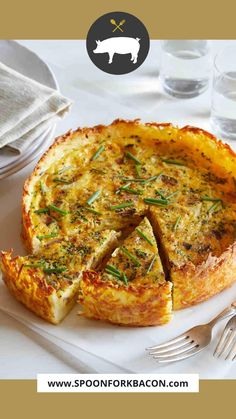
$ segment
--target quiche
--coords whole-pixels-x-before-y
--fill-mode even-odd
[[[180,129],[170,124],[142,123],[138,120],[131,121],[117,120],[110,125],[79,129],[59,137],[41,159],[24,186],[22,212],[24,244],[35,264],[44,259],[47,264],[34,268],[20,268],[26,262],[21,257],[13,258],[10,253],[3,252],[2,267],[6,284],[17,298],[41,316],[55,323],[61,320],[68,310],[61,307],[58,298],[61,289],[65,294],[63,306],[73,285],[65,284],[64,277],[66,271],[47,274],[48,266],[67,268],[69,276],[75,276],[72,302],[80,287],[80,304],[84,305],[82,312],[89,317],[105,319],[121,324],[142,325],[160,324],[170,318],[171,305],[169,296],[172,285],[171,297],[174,309],[180,309],[203,301],[231,285],[236,277],[236,155],[229,147],[205,131],[189,126]],[[124,270],[121,259],[118,270],[123,272],[128,281],[128,285],[104,271],[115,247],[120,248],[115,253],[119,259],[126,240],[129,244],[129,251],[143,266],[142,271],[130,277],[130,267]],[[162,265],[162,271],[156,266],[152,274],[144,272],[145,262],[141,255],[135,253],[138,225],[151,233],[149,221],[153,229],[158,248],[149,249],[147,241],[143,246],[157,255],[156,264]],[[61,262],[61,243],[81,242],[85,247],[90,241],[92,263],[80,259],[75,270],[75,252],[69,251],[65,261]],[[42,282],[54,297],[42,297],[39,291]],[[104,246],[95,238],[94,233],[107,235]],[[142,304],[142,297],[154,301],[151,306]],[[106,312],[101,310],[101,300],[107,308]],[[140,289],[144,290],[141,298],[137,296]],[[157,315],[151,315],[155,305]],[[53,247],[58,240],[56,253]],[[156,280],[152,284],[154,271]],[[42,307],[45,301],[48,308]]]
[[[83,308],[81,313],[86,317],[91,318],[108,320],[113,323],[136,326],[154,325],[166,323],[170,320],[172,304],[171,293],[172,283],[166,280],[152,228],[150,223],[146,217],[123,242],[121,246],[114,251],[101,273],[90,271],[85,271],[80,283],[79,301]]]

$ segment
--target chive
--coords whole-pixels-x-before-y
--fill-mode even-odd
[[[144,198],[144,202],[150,205],[163,206],[170,204],[168,203],[170,202],[165,199],[160,199],[148,198]]]
[[[127,182],[131,182],[129,183],[134,182],[142,183],[147,179],[141,178],[128,178],[121,176],[122,181]]]
[[[115,266],[108,264],[107,264],[106,268],[112,271],[118,275],[121,275],[121,273]]]
[[[178,194],[178,191],[176,191],[167,196],[164,198],[167,200],[177,194]]]
[[[121,276],[112,271],[107,268],[105,268],[105,272],[110,275],[115,277],[116,279],[120,279],[121,277]]]
[[[121,192],[119,191],[126,190],[126,188],[128,188],[130,186],[131,182],[127,183],[126,185],[122,186],[121,187],[117,189],[115,193],[117,194]]]
[[[35,236],[40,240],[47,239],[57,237],[58,235],[58,233],[50,233],[52,234],[45,235],[41,235]]]
[[[105,148],[102,144],[97,150],[94,155],[93,155],[91,159],[92,161],[96,160],[105,149]]]
[[[162,199],[166,200],[166,198],[160,191],[156,190],[156,194],[158,194]]]
[[[87,207],[85,207],[86,210],[90,212],[98,215],[102,215],[102,213],[95,210],[95,209]]]
[[[49,211],[49,209],[47,208],[41,208],[39,209],[34,211],[34,213],[39,214],[44,213],[48,213]]]
[[[144,179],[143,183],[147,183],[151,181],[154,181],[161,177],[161,175],[164,173],[162,172],[157,175],[150,177],[146,179]]]
[[[143,193],[143,191],[141,190],[137,190],[130,188],[124,188],[126,189],[121,189],[131,194],[138,195],[142,195]]]
[[[98,191],[94,192],[86,202],[88,205],[91,205],[99,196],[101,192],[101,190],[96,190]]]
[[[135,166],[135,170],[138,177],[139,178],[141,178],[141,165],[140,164],[136,164]]]
[[[148,268],[146,273],[149,273],[152,269],[155,261],[157,257],[157,255],[154,255],[154,256]]]
[[[52,268],[44,268],[43,270],[44,272],[49,274],[54,273],[61,273],[65,271],[66,270],[68,269],[65,267],[54,267]]]
[[[213,198],[206,196],[204,196],[200,199],[203,201],[216,202],[221,202],[223,201],[219,198]]]
[[[51,204],[47,206],[49,207],[48,208],[53,211],[57,212],[62,215],[64,215],[68,214],[68,211],[63,210],[52,204]]]
[[[45,194],[46,190],[45,191],[45,186],[42,182],[41,180],[40,183],[40,187],[42,194]]]
[[[128,285],[128,279],[124,271],[122,275],[122,279],[125,283],[127,287]]]
[[[186,165],[185,164],[176,160],[172,159],[161,159],[163,163],[164,162],[168,164],[172,164],[182,166]]]
[[[136,266],[138,267],[141,266],[141,265],[137,258],[128,251],[125,247],[121,247],[120,249],[127,257],[128,255],[128,259],[129,257],[135,265]]]
[[[129,207],[134,206],[134,203],[131,201],[127,202],[117,205],[113,206],[112,207],[111,205],[110,210],[117,210]]]
[[[218,202],[214,202],[210,208],[208,209],[207,213],[210,213],[215,212],[216,209],[220,209],[219,206],[219,204],[222,205],[222,202],[220,201],[216,201]]]
[[[176,231],[178,227],[180,221],[182,217],[180,216],[178,216],[173,226],[173,231]]]
[[[128,152],[125,153],[126,157],[127,157],[135,162],[140,165],[143,163],[135,157],[132,153]]]
[[[34,264],[24,264],[23,267],[30,268],[38,268],[43,266],[43,263],[39,263],[41,262]]]
[[[56,173],[54,174],[61,174],[66,171],[73,167],[74,166],[69,165],[71,166],[67,166],[61,169]]]
[[[67,180],[66,179],[60,178],[54,178],[53,181],[59,183],[65,184],[69,184],[72,182]]]
[[[154,246],[153,242],[138,228],[136,228],[137,233],[145,240],[152,246]]]

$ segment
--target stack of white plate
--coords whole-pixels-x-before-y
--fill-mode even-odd
[[[36,54],[15,41],[0,40],[0,61],[17,71],[51,88],[58,90],[58,84],[52,72],[46,63],[41,60]],[[55,127],[55,123],[51,123],[53,124],[43,132],[28,148],[24,153],[20,154],[15,153],[9,148],[5,147],[0,150],[0,180],[18,171],[28,164],[46,150],[51,142]]]

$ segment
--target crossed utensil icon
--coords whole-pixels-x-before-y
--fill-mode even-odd
[[[118,25],[115,20],[116,19],[110,19],[110,23],[115,26],[115,27],[112,32],[115,32],[118,28],[122,33],[123,31],[124,30],[120,27],[123,26],[126,21],[125,19],[121,20]]]

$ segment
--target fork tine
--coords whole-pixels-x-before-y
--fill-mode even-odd
[[[162,354],[175,350],[184,348],[194,342],[193,341],[193,340],[188,339],[177,342],[176,344],[172,344],[167,346],[163,348],[158,349],[154,349],[148,353],[151,355]]]
[[[156,354],[153,356],[155,359],[159,358],[168,358],[172,356],[180,355],[184,353],[186,353],[192,349],[197,347],[197,346],[196,342],[192,342],[188,345],[184,345],[186,346],[180,348],[176,350],[171,350],[167,351],[164,353],[160,353]]]
[[[155,349],[163,348],[170,345],[175,343],[181,340],[187,339],[188,337],[187,332],[186,332],[181,335],[164,343],[156,345],[146,348],[147,351]]]
[[[221,337],[217,345],[213,354],[213,356],[218,357],[221,355],[224,349],[225,345],[227,342],[231,333],[230,334],[230,329],[225,328]]]
[[[191,349],[192,350],[186,351],[186,352],[179,355],[177,355],[170,357],[162,359],[163,358],[156,358],[155,360],[159,363],[163,363],[174,362],[186,359],[196,354],[205,348],[197,346]]]
[[[233,334],[233,336],[230,343],[231,343],[231,346],[227,348],[229,349],[227,356],[226,355],[225,360],[231,360],[233,361],[236,355],[236,344],[235,337],[236,331],[233,331],[235,332],[230,335],[232,336]]]

